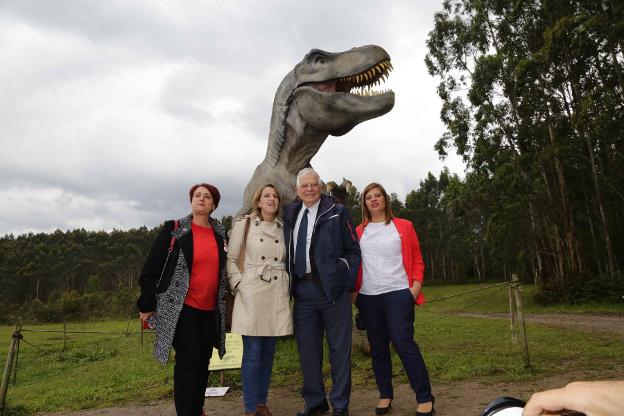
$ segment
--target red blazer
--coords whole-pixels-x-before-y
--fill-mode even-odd
[[[420,282],[422,287],[425,267],[421,252],[418,237],[411,221],[399,218],[394,218],[393,221],[401,239],[401,243],[403,263],[408,279],[408,285],[412,288],[414,280]],[[360,290],[362,283],[362,266],[359,267],[356,283],[356,292]],[[421,291],[414,302],[418,305],[424,303],[425,299],[421,289]],[[360,225],[356,228],[356,232],[360,240],[364,230],[366,223]]]

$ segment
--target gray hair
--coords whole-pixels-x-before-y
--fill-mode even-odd
[[[309,167],[307,168],[303,168],[297,173],[296,184],[298,188],[300,185],[300,178],[304,176],[312,174],[316,177],[319,184],[321,183],[321,179],[319,174],[318,174],[313,168]]]

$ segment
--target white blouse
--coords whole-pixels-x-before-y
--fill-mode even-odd
[[[364,230],[360,243],[363,273],[362,282],[360,293],[367,295],[377,295],[389,292],[408,288],[408,280],[403,263],[400,236],[392,220],[389,224],[381,223],[368,223]]]

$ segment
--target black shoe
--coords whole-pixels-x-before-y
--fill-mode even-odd
[[[334,409],[332,415],[333,416],[347,416],[349,415],[348,410],[349,409]]]
[[[329,410],[329,406],[326,400],[315,406],[309,407],[306,406],[302,411],[297,413],[297,416],[312,416],[324,413],[328,411]]]
[[[391,401],[390,404],[386,407],[375,407],[375,414],[378,415],[383,415],[388,414],[391,408]]]

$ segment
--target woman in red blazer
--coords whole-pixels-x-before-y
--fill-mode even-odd
[[[433,399],[428,374],[423,358],[417,345],[414,340],[414,303],[419,304],[425,302],[421,290],[424,272],[424,264],[417,235],[410,221],[394,217],[389,199],[385,190],[380,184],[370,183],[362,193],[362,223],[356,229],[359,238],[362,256],[362,262],[356,283],[356,303],[366,330],[371,349],[372,365],[380,395],[380,399],[374,412],[379,416],[388,413],[393,398],[391,361],[389,345],[391,341],[403,364],[412,388],[416,394],[416,416],[429,416],[433,414]]]

